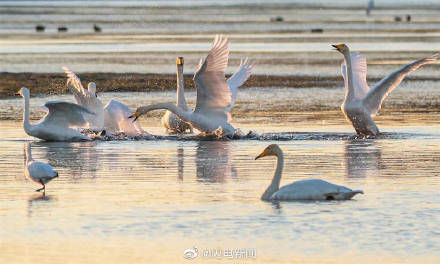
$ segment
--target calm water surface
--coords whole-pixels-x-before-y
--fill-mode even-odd
[[[11,98],[0,102],[0,263],[207,263],[227,260],[203,257],[203,250],[255,249],[257,259],[234,259],[239,263],[440,263],[440,152],[439,84],[435,80],[406,81],[388,97],[376,121],[386,136],[372,140],[357,140],[352,138],[353,129],[346,123],[339,109],[345,90],[323,88],[289,89],[281,87],[242,89],[232,115],[234,126],[259,133],[278,132],[267,140],[201,141],[134,141],[71,143],[51,143],[39,141],[25,135],[21,125],[22,99]],[[375,1],[377,7],[369,18],[365,14],[366,1],[288,0],[274,2],[245,0],[210,1],[1,1],[0,6],[0,71],[17,72],[61,72],[61,66],[67,65],[76,72],[175,72],[175,56],[185,56],[185,73],[192,73],[200,57],[205,55],[215,34],[224,33],[231,38],[231,56],[229,72],[235,70],[240,58],[248,56],[255,63],[254,74],[284,74],[340,76],[341,55],[331,50],[330,44],[343,42],[368,56],[369,77],[383,76],[401,65],[438,51],[440,39],[437,1],[389,0]],[[272,179],[274,162],[271,157],[255,161],[255,157],[270,143],[279,143],[286,156],[282,185],[301,179],[320,178],[366,192],[350,201],[266,203],[258,199]],[[47,185],[46,197],[33,191],[39,187],[24,178],[24,143],[31,141],[34,159],[50,163],[59,173],[59,177]],[[131,107],[175,100],[175,91],[163,93],[100,93],[103,103],[115,98]],[[48,100],[73,101],[72,95],[33,97],[31,101],[32,119],[40,118],[37,108]],[[164,133],[158,125],[159,111],[140,121],[153,134]],[[411,75],[418,77],[438,76],[438,64],[426,66]],[[183,258],[183,250],[199,247],[199,256],[190,262]],[[283,132],[300,132],[289,137],[296,140],[274,141]],[[394,16],[405,17],[412,14],[412,22],[394,23]],[[35,33],[37,23],[47,26],[44,33]],[[194,104],[195,92],[186,92],[189,104]],[[57,32],[57,26],[66,26],[70,30],[63,35]],[[98,34],[93,33],[93,24],[98,24],[104,30]],[[275,16],[283,16],[284,22],[269,22]],[[313,28],[323,29],[323,33],[310,33]]]
[[[151,261],[167,263],[184,261],[183,250],[196,246],[200,249],[232,249],[249,248],[256,249],[257,257],[242,262],[323,262],[334,263],[352,261],[362,258],[364,262],[375,261],[378,255],[383,261],[439,263],[440,255],[440,234],[437,229],[440,218],[440,199],[438,192],[440,185],[439,151],[440,137],[438,126],[412,126],[383,128],[393,136],[384,139],[368,140],[326,140],[258,141],[251,140],[224,141],[139,141],[75,143],[51,143],[38,141],[26,136],[18,122],[1,121],[0,180],[0,257],[7,262],[29,263],[70,261],[76,263],[84,261],[102,263]],[[286,161],[282,184],[306,178],[318,178],[364,190],[365,194],[344,202],[283,202],[276,204],[259,201],[259,197],[269,183],[273,172],[274,160],[270,158],[255,161],[254,157],[270,143],[278,143],[284,150]],[[50,183],[45,197],[32,191],[38,187],[25,179],[23,173],[24,155],[23,151],[24,142],[31,140],[34,159],[51,163],[61,176]],[[220,260],[199,256],[195,261],[202,263]],[[151,126],[148,131],[161,134],[162,128]],[[280,131],[294,131],[298,128],[284,126]],[[349,133],[350,129],[343,126],[339,130]]]

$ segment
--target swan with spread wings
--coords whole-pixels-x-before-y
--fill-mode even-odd
[[[83,115],[86,114],[93,115],[93,113],[79,105],[71,103],[58,101],[47,101],[43,108],[48,111],[47,115],[37,123],[33,125],[29,122],[30,108],[30,92],[25,86],[19,90],[18,94],[24,98],[23,126],[26,133],[31,136],[48,141],[78,141],[91,140],[89,137],[82,135],[79,131],[73,128],[83,127],[87,125],[87,123]]]
[[[241,63],[239,68],[227,81],[225,77],[225,71],[228,65],[229,51],[229,46],[228,39],[217,35],[214,41],[211,49],[208,55],[205,59],[201,59],[193,79],[197,88],[196,106],[194,110],[185,110],[171,103],[160,103],[137,108],[136,112],[129,117],[134,117],[134,121],[140,116],[156,109],[165,109],[170,111],[195,128],[202,132],[211,133],[220,131],[221,135],[228,136],[234,135],[235,129],[229,122],[231,119],[229,112],[234,105],[237,96],[238,88],[249,78],[252,68],[252,64],[247,59]]]
[[[147,134],[142,128],[139,122],[132,122],[126,117],[132,114],[131,110],[126,105],[115,100],[112,100],[104,107],[96,92],[96,84],[93,82],[89,82],[87,91],[82,85],[79,77],[67,67],[63,67],[63,69],[68,76],[67,85],[70,90],[73,94],[77,103],[92,112],[97,114],[93,116],[86,115],[86,119],[89,124],[89,129],[98,132],[104,130],[108,134],[113,134],[119,132],[123,132],[130,136],[146,135]]]
[[[96,91],[96,85],[94,82],[90,82],[87,87],[87,89],[84,88],[80,80],[76,74],[66,67],[62,67],[68,77],[67,86],[74,96],[76,102],[80,105],[92,112],[96,114],[92,115],[86,115],[85,118],[88,123],[88,128],[96,132],[100,132],[104,127],[104,110],[102,102],[98,98]]]
[[[342,111],[349,122],[351,122],[358,135],[363,136],[375,136],[379,134],[379,130],[372,118],[377,114],[381,107],[382,103],[389,93],[402,82],[406,75],[416,70],[423,65],[435,62],[438,57],[438,53],[429,57],[417,60],[401,67],[385,77],[372,88],[368,86],[366,78],[367,68],[367,64],[365,56],[357,52],[351,54],[348,47],[343,43],[338,45],[332,45],[336,50],[343,54],[344,58],[342,65],[342,72],[344,79],[346,90],[345,98],[341,107]]]

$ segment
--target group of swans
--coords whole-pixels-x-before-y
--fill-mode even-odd
[[[214,40],[212,47],[206,58],[200,60],[198,68],[195,73],[193,79],[196,85],[197,92],[196,105],[194,110],[189,109],[184,101],[183,92],[183,87],[178,93],[182,95],[177,105],[170,103],[160,103],[137,108],[136,112],[131,116],[135,122],[141,116],[153,110],[161,109],[165,109],[171,112],[177,116],[184,122],[188,123],[194,128],[206,133],[219,133],[223,136],[233,136],[237,130],[230,124],[231,117],[229,112],[234,105],[237,96],[238,88],[251,76],[252,66],[248,58],[241,62],[237,71],[228,79],[225,78],[225,72],[228,64],[229,52],[229,43],[227,38],[217,35]]]
[[[261,200],[266,201],[283,201],[306,200],[348,200],[357,194],[363,194],[363,190],[352,190],[344,186],[336,185],[320,179],[310,179],[297,181],[279,188],[283,169],[284,159],[283,153],[280,147],[276,144],[271,144],[260,154],[254,160],[267,156],[275,156],[277,159],[276,169],[271,183],[267,188],[261,197]],[[33,182],[42,185],[43,187],[36,190],[37,192],[42,190],[45,191],[45,185],[54,178],[58,177],[58,173],[49,165],[45,163],[33,160],[31,152],[31,147],[29,143],[25,143],[25,152],[26,158],[25,173],[26,177]]]
[[[135,120],[140,116],[156,109],[166,109],[172,113],[167,112],[162,120],[168,130],[181,132],[187,130],[182,128],[188,124],[202,132],[211,133],[221,129],[222,135],[231,135],[235,134],[235,129],[229,122],[231,118],[229,112],[233,106],[236,98],[238,87],[248,79],[251,73],[252,66],[247,59],[241,63],[236,73],[226,81],[224,74],[227,65],[229,50],[227,39],[216,35],[212,48],[205,60],[201,60],[194,76],[194,80],[197,87],[197,95],[196,106],[194,110],[189,110],[183,95],[183,80],[179,79],[177,104],[163,103],[140,107],[136,111],[131,117]],[[358,135],[364,137],[375,136],[379,134],[379,130],[373,119],[380,109],[382,103],[389,93],[402,82],[405,76],[416,70],[423,65],[435,62],[439,54],[417,60],[401,67],[384,78],[372,88],[368,86],[366,78],[367,66],[366,58],[358,52],[350,54],[348,46],[344,44],[332,45],[335,49],[343,54],[342,73],[346,90],[346,94],[341,109],[347,119],[354,127]],[[183,61],[180,69],[183,70]],[[178,79],[180,75],[178,67]]]
[[[68,67],[63,67],[68,77],[67,86],[73,94],[77,104],[73,104],[65,102],[46,102],[46,108],[49,112],[42,121],[34,125],[29,124],[29,92],[28,88],[22,88],[19,93],[24,97],[25,104],[23,124],[25,132],[29,135],[45,140],[56,141],[66,141],[91,140],[80,133],[74,128],[84,127],[96,132],[104,131],[109,134],[123,132],[130,136],[149,135],[141,126],[137,120],[140,116],[157,109],[168,109],[161,121],[169,134],[191,132],[195,128],[201,132],[219,134],[223,136],[233,136],[236,132],[235,128],[230,124],[231,118],[230,111],[234,105],[237,95],[238,89],[251,75],[252,65],[247,58],[241,62],[239,68],[229,79],[225,79],[225,71],[228,65],[229,51],[229,43],[227,38],[217,35],[208,54],[205,59],[201,59],[193,78],[197,89],[196,107],[192,111],[187,105],[184,93],[183,68],[183,57],[178,57],[177,62],[177,104],[167,103],[161,103],[140,107],[133,113],[127,106],[113,99],[104,107],[96,92],[96,83],[90,82],[86,90],[82,85],[80,80]],[[351,54],[347,44],[331,45],[344,56],[342,68],[346,92],[341,108],[346,118],[354,127],[358,135],[366,137],[379,135],[379,130],[373,119],[380,109],[382,103],[388,94],[401,83],[406,75],[416,70],[423,65],[437,61],[438,54],[425,58],[417,60],[401,67],[384,78],[371,89],[368,85],[366,79],[367,65],[365,57],[357,52]]]

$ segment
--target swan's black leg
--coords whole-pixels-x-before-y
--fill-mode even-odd
[[[45,191],[45,185],[40,179],[40,183],[44,186],[41,188],[36,190],[36,192],[40,192],[42,189],[44,193]]]

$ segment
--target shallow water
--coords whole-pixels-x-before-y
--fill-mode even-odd
[[[66,65],[76,72],[122,72],[175,73],[175,56],[185,56],[185,71],[190,74],[197,68],[199,58],[205,55],[215,34],[224,34],[231,39],[231,72],[237,67],[239,58],[249,57],[256,65],[253,74],[340,75],[341,55],[332,50],[329,44],[346,43],[354,50],[366,53],[369,63],[369,75],[383,75],[382,69],[374,65],[387,65],[389,70],[394,70],[396,66],[438,52],[440,37],[438,13],[440,6],[438,1],[378,1],[370,17],[365,14],[366,1],[340,1],[320,0],[316,1],[290,0],[271,2],[249,0],[237,1],[146,1],[12,1],[0,1],[0,71],[17,72],[61,72],[61,66]],[[425,71],[413,73],[417,75],[437,76],[436,72],[427,67]],[[46,27],[45,32],[35,32],[35,27],[38,23]],[[96,34],[93,30],[94,23],[102,27],[102,32]],[[69,30],[64,33],[57,33],[58,26],[66,26]],[[277,16],[284,18],[282,22],[270,21]],[[394,16],[402,17],[403,22],[394,22]],[[311,33],[312,29],[322,29],[323,33]],[[410,22],[405,21],[407,14],[413,18]]]
[[[349,138],[351,130],[344,125],[334,126],[332,132],[321,132],[319,128],[280,126],[276,131],[305,131],[295,135],[306,135],[310,138],[293,138],[289,141],[257,140],[211,141],[135,141],[70,143],[40,142],[25,135],[18,122],[1,121],[0,180],[0,258],[7,262],[33,263],[37,261],[56,263],[67,258],[72,262],[115,262],[151,261],[164,263],[183,261],[183,250],[196,246],[200,249],[199,262],[224,260],[228,258],[203,257],[204,250],[250,249],[256,251],[256,259],[246,258],[242,262],[310,262],[326,260],[330,263],[359,261],[368,263],[380,256],[383,261],[436,263],[440,258],[440,235],[437,231],[440,213],[438,190],[440,186],[439,152],[440,134],[437,126],[389,126],[382,129],[388,132],[380,139],[361,140]],[[282,184],[301,179],[320,178],[356,189],[362,189],[366,193],[346,202],[283,202],[275,204],[260,201],[259,197],[269,183],[273,172],[274,160],[270,158],[255,161],[254,157],[270,143],[278,143],[284,150],[286,161]],[[49,183],[45,198],[32,191],[38,187],[25,179],[23,173],[23,142],[31,140],[34,159],[50,163],[61,176]],[[152,133],[161,133],[161,127],[146,127]],[[323,135],[344,135],[330,140],[319,137]],[[236,124],[237,127],[250,128],[245,124]],[[264,126],[255,129],[258,133],[264,130]]]
[[[375,119],[383,134],[375,139],[357,139],[339,109],[345,91],[341,82],[338,88],[308,88],[294,89],[275,87],[241,89],[232,113],[233,125],[245,132],[252,131],[260,135],[251,139],[207,141],[162,139],[154,140],[99,141],[78,143],[42,142],[26,135],[21,126],[22,98],[0,99],[0,263],[207,263],[224,261],[245,263],[440,263],[440,198],[439,194],[440,182],[440,83],[429,79],[438,75],[439,64],[425,66],[411,75],[420,79],[406,80],[386,98],[380,114]],[[231,40],[230,72],[234,71],[241,57],[249,56],[255,64],[254,74],[340,76],[341,55],[331,50],[330,44],[345,42],[368,57],[368,77],[382,77],[401,65],[438,51],[439,41],[438,1],[390,0],[375,1],[377,6],[370,17],[365,16],[365,1],[302,0],[256,1],[251,0],[199,1],[0,1],[0,71],[21,72],[61,72],[61,66],[66,65],[76,72],[136,72],[175,73],[175,56],[185,56],[185,73],[193,73],[200,57],[206,53],[214,34],[225,33]],[[366,192],[349,201],[266,203],[259,199],[272,177],[274,162],[272,158],[253,160],[270,143],[278,143],[286,154],[282,185],[301,179],[319,178]],[[40,187],[24,179],[24,142],[31,142],[33,156],[37,160],[50,163],[60,176],[48,184],[45,197],[33,191]],[[105,103],[114,98],[133,109],[140,105],[175,100],[175,91],[147,93],[99,93],[99,98]],[[37,108],[49,100],[73,101],[72,95],[47,96],[39,94],[31,99],[32,123],[44,114]],[[153,134],[164,134],[159,122],[162,112],[158,111],[140,119],[144,129]],[[191,262],[183,258],[183,251],[198,246],[199,256]],[[228,250],[242,250],[256,254],[248,257],[224,256]],[[394,23],[395,15],[403,17],[412,14],[412,22]],[[187,103],[194,105],[195,91],[186,91]],[[35,24],[46,24],[46,33],[35,33]],[[222,252],[222,257],[203,256],[207,250]],[[103,28],[103,33],[94,34],[91,27],[96,23]],[[61,25],[69,27],[68,33],[58,34],[55,29]],[[269,18],[283,16],[284,22],[272,23]],[[311,28],[323,28],[323,33],[310,33]]]

